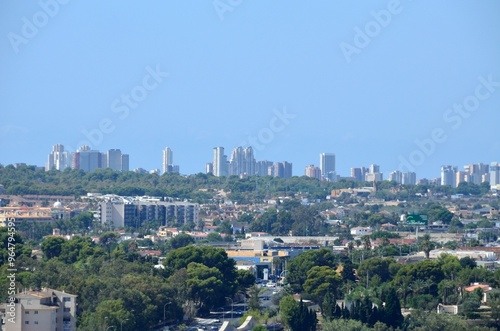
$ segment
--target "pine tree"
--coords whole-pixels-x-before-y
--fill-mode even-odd
[[[402,325],[404,318],[401,312],[401,307],[399,299],[397,296],[396,292],[392,287],[386,290],[383,296],[384,301],[385,305],[381,313],[382,317],[381,321],[387,325],[396,328]]]
[[[329,290],[325,295],[321,306],[322,316],[329,320],[333,318],[335,313],[336,307],[336,302],[335,298],[331,293]]]
[[[360,321],[365,324],[369,323],[372,313],[372,304],[371,300],[367,297],[365,297],[361,300],[360,311]]]

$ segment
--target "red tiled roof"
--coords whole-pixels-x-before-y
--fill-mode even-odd
[[[482,292],[487,292],[491,290],[491,287],[489,285],[485,284],[477,284],[465,288],[465,291],[469,292],[473,292],[475,289],[480,288],[484,291]]]

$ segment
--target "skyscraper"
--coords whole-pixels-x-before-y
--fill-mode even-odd
[[[46,171],[53,170],[53,169],[62,171],[66,168],[70,168],[72,165],[72,153],[64,151],[64,145],[60,144],[57,144],[53,146],[52,152],[48,156],[48,161],[45,167]]]
[[[224,153],[224,148],[222,147],[215,147],[213,150],[213,172],[214,176],[220,177],[227,176],[228,172],[227,170],[228,166],[227,157]]]
[[[96,150],[91,150],[89,146],[84,145],[79,148],[74,154],[73,161],[73,169],[80,169],[88,172],[92,172],[96,169],[103,168],[106,166],[106,162],[102,161],[106,159],[106,154],[103,154]]]
[[[292,176],[292,163],[285,161],[282,162],[283,166],[283,178],[291,178]]]
[[[316,165],[310,165],[305,168],[305,176],[313,178],[318,178],[316,179],[321,180],[321,172],[320,168],[315,166]]]
[[[121,171],[124,172],[129,171],[129,154],[122,154],[121,159]]]
[[[414,172],[407,172],[402,174],[402,179],[401,184],[406,185],[416,185],[416,173]]]
[[[366,168],[364,167],[360,167],[362,168],[351,168],[351,176],[355,181],[359,181],[360,182],[365,180],[365,174],[368,172]]]
[[[107,167],[110,168],[115,171],[121,171],[122,154],[120,149],[109,149],[107,153]]]
[[[390,173],[389,176],[388,180],[390,181],[394,181],[399,184],[403,183],[402,182],[403,173],[401,171],[397,170]]]
[[[369,172],[365,174],[365,181],[369,182],[373,182],[382,181],[383,179],[383,175],[384,174],[380,173],[380,166],[375,164],[371,164],[369,168]]]
[[[320,156],[320,163],[321,177],[326,180],[334,180],[335,174],[336,176],[335,169],[335,154],[329,153],[321,153]]]
[[[240,147],[236,147],[231,154],[231,158],[229,162],[228,175],[238,175],[236,176],[244,175],[251,176],[255,174],[255,160],[252,147],[248,147],[244,148]]]
[[[237,176],[243,173],[244,161],[244,152],[242,147],[236,147],[233,151],[231,155],[231,158],[229,162],[228,175],[230,176],[235,175]]]
[[[205,173],[208,174],[213,174],[213,163],[209,162],[210,163],[206,163],[205,168]]]
[[[129,155],[127,154],[122,154],[121,150],[119,149],[112,149],[108,150],[106,158],[101,160],[103,167],[106,167],[116,171],[124,172],[129,170]],[[106,166],[103,165],[106,164]]]
[[[380,166],[376,164],[371,164],[369,168],[369,173],[373,174],[378,173],[380,173]]]
[[[397,170],[390,173],[389,176],[388,180],[397,182],[398,184],[407,185],[415,185],[416,183],[416,173],[414,172],[408,172],[402,173],[401,171]]]
[[[162,167],[162,174],[170,172],[169,169],[169,165],[173,166],[173,151],[168,147],[167,147],[163,150]],[[173,168],[171,167],[170,167],[171,169]]]
[[[479,185],[488,178],[489,169],[489,165],[486,165],[482,163],[476,164],[471,164],[464,166],[464,170],[465,174],[457,174],[457,178],[460,177],[461,181],[465,180],[467,182],[473,183]],[[458,186],[459,181],[456,183]]]
[[[275,162],[270,168],[269,166],[269,171],[268,175],[274,177],[278,177],[283,178],[284,176],[284,170],[283,163],[279,162]]]
[[[449,166],[442,166],[441,169],[441,185],[448,185],[452,187],[456,187],[456,177],[457,167]]]
[[[250,147],[246,147],[244,150],[244,163],[243,172],[247,174],[249,176],[251,176],[255,174],[255,170],[256,162],[254,155],[253,149],[250,145]]]
[[[269,168],[272,167],[273,163],[270,161],[257,161],[255,167],[255,174],[259,176],[268,176],[269,174]]]
[[[500,184],[500,163],[493,162],[490,164],[489,171],[489,182],[491,186],[495,186]]]
[[[283,178],[291,178],[292,176],[292,163],[286,162],[288,161],[284,161],[282,162],[274,162],[268,169],[268,176],[278,177]]]

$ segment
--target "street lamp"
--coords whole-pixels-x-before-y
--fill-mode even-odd
[[[121,331],[123,330],[123,322],[128,321],[128,318],[120,321],[121,327]]]
[[[112,325],[114,326],[110,326],[106,328],[106,331],[110,329],[111,328],[116,328],[116,326]]]
[[[222,320],[225,321],[225,312],[224,307],[221,308],[222,314]]]
[[[234,310],[233,306],[233,302],[232,298],[228,297],[225,298],[231,300],[231,319],[233,319],[233,310]]]

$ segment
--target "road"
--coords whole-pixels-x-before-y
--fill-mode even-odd
[[[196,323],[191,325],[189,330],[218,330],[224,321],[228,321],[234,325],[239,325],[239,321],[248,309],[246,303],[235,303],[231,306],[230,304],[223,307],[219,311],[211,313],[209,318],[203,319],[198,318]],[[263,309],[266,309],[270,307],[278,307],[272,304],[271,298],[276,292],[281,290],[281,288],[277,288],[263,287],[259,297],[261,298],[260,302]],[[263,300],[264,297],[268,297],[268,300]]]

